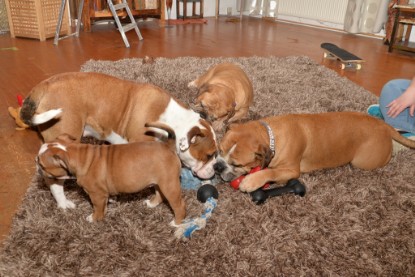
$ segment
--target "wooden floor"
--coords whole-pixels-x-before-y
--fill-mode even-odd
[[[7,108],[17,106],[16,94],[26,96],[34,85],[46,78],[57,73],[71,71],[79,71],[82,64],[90,59],[114,60],[147,56],[173,58],[183,56],[216,57],[261,56],[293,56],[304,55],[335,70],[341,75],[362,86],[377,95],[385,82],[394,78],[412,78],[415,71],[415,55],[402,52],[389,53],[382,40],[280,22],[275,22],[245,17],[242,22],[226,22],[226,16],[218,19],[209,18],[207,24],[199,25],[180,25],[165,29],[157,20],[141,22],[139,26],[145,40],[139,42],[134,32],[128,33],[131,48],[125,48],[121,37],[112,24],[94,25],[90,33],[81,32],[80,38],[73,37],[62,40],[55,46],[51,38],[45,42],[28,39],[12,39],[9,34],[0,36],[0,141],[1,145],[0,154],[0,242],[7,235],[14,214],[30,182],[35,170],[34,159],[41,142],[34,131],[16,131],[13,119],[8,115]],[[324,42],[335,43],[366,60],[361,71],[341,71],[337,62],[323,59],[323,52],[319,46]]]

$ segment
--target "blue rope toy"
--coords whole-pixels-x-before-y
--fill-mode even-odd
[[[180,224],[175,232],[175,237],[180,238],[189,239],[193,233],[197,230],[203,229],[206,225],[207,221],[212,215],[213,210],[217,206],[218,192],[216,188],[211,184],[211,181],[202,181],[198,178],[194,177],[190,170],[184,168],[181,172],[181,185],[183,189],[190,189],[197,190],[197,198],[200,202],[204,203],[204,211],[200,217],[185,220],[182,224]]]

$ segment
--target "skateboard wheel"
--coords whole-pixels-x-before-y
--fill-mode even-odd
[[[324,58],[327,58],[328,56],[329,55],[325,52],[323,55]]]
[[[346,67],[346,65],[345,64],[341,64],[341,69],[345,69]]]
[[[362,66],[361,64],[357,64],[356,67],[357,70],[359,70],[363,67]]]

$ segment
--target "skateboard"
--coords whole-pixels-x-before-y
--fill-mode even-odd
[[[345,69],[347,68],[359,70],[362,68],[362,64],[364,60],[349,52],[341,48],[334,44],[330,43],[322,43],[321,46],[325,51],[324,56],[324,58],[340,60],[341,64],[341,69]]]

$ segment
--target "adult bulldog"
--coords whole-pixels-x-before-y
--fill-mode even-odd
[[[267,169],[253,173],[244,178],[239,187],[240,191],[251,192],[270,182],[285,184],[288,180],[298,178],[301,173],[326,168],[333,168],[350,163],[354,166],[362,169],[369,170],[385,166],[390,160],[392,153],[392,141],[394,140],[403,145],[415,149],[415,142],[402,136],[393,128],[383,121],[362,113],[352,112],[331,112],[333,113],[310,114],[293,114],[270,117],[257,121],[253,121],[242,124],[232,124],[220,143],[220,154],[214,167],[224,181],[228,181],[247,173],[253,168],[259,166]]]
[[[42,82],[33,88],[29,95],[25,99],[20,114],[23,121],[30,126],[37,126],[44,141],[49,142],[54,140],[60,135],[65,133],[79,141],[83,135],[91,135],[98,139],[107,141],[113,144],[151,140],[158,136],[168,136],[164,130],[144,127],[147,122],[161,122],[171,127],[176,135],[176,150],[183,165],[191,169],[199,178],[206,179],[211,178],[214,174],[213,166],[217,149],[215,134],[210,124],[187,106],[175,99],[164,90],[154,85],[123,80],[109,75],[94,73],[75,72],[56,75]],[[50,188],[60,208],[70,208],[76,206],[63,195],[63,181]]]

